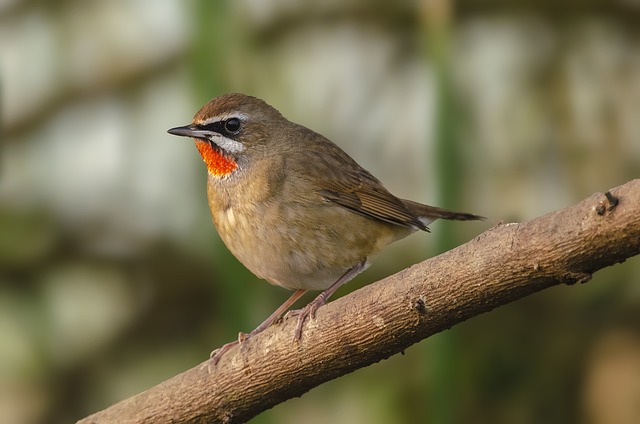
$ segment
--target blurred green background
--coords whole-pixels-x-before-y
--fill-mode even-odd
[[[640,9],[637,2],[595,0],[582,2],[432,1],[151,0],[103,1],[2,0],[0,4],[2,131],[0,158],[0,423],[68,423],[145,389],[203,361],[214,348],[255,327],[290,294],[256,279],[225,250],[211,223],[205,195],[205,168],[191,142],[167,135],[167,128],[188,123],[202,103],[222,93],[237,91],[262,97],[292,119],[328,136],[382,180],[396,195],[489,216],[485,223],[434,223],[431,234],[417,234],[388,248],[367,272],[338,292],[338,296],[468,240],[497,222],[527,220],[638,177],[640,170]],[[640,423],[640,262],[637,258],[598,273],[586,286],[557,287],[495,310],[433,337],[388,360],[326,384],[260,415],[255,423]]]

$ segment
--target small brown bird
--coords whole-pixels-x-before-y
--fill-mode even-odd
[[[476,215],[451,211],[395,197],[378,180],[335,144],[321,135],[301,125],[291,122],[263,100],[242,94],[226,94],[211,100],[198,111],[191,124],[167,130],[170,134],[193,138],[208,170],[207,194],[213,221],[223,241],[236,258],[257,276],[273,284],[295,291],[285,303],[249,334],[240,333],[239,339],[211,352],[214,365],[230,347],[266,329],[308,290],[324,290],[312,302],[300,310],[289,312],[298,317],[295,339],[300,339],[305,318],[314,314],[339,287],[365,269],[369,259],[387,245],[418,230],[428,231],[427,225],[439,218],[454,220],[475,220],[484,218]]]

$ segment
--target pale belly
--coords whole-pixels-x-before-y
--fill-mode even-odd
[[[327,288],[352,267],[366,260],[388,244],[410,234],[412,230],[362,217],[338,206],[327,206],[318,208],[310,213],[289,208],[264,207],[247,209],[229,208],[214,214],[213,220],[225,244],[238,260],[257,276],[273,284],[289,289],[323,290]]]

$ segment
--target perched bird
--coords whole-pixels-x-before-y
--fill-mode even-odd
[[[322,290],[321,294],[303,308],[289,313],[298,316],[294,339],[300,339],[304,322],[308,316],[315,317],[315,312],[342,285],[366,268],[369,259],[387,245],[418,230],[428,231],[427,225],[439,218],[454,220],[475,220],[484,218],[476,215],[451,211],[398,198],[390,193],[377,179],[334,143],[323,136],[301,125],[289,121],[276,109],[258,98],[236,93],[219,96],[209,101],[197,112],[190,125],[171,128],[169,134],[193,138],[208,170],[207,194],[213,221],[222,240],[235,257],[257,276],[273,284],[295,291],[285,303],[249,334],[240,333],[239,339],[212,352],[211,358],[214,364],[232,346],[266,329],[308,290]]]

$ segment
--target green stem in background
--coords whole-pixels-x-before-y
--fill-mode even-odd
[[[230,2],[226,0],[211,1],[205,0],[196,0],[191,7],[194,25],[192,29],[192,49],[190,53],[191,70],[195,105],[200,105],[228,90],[230,49],[234,48],[234,43],[229,43],[229,34],[233,34],[232,27],[234,21],[231,12]],[[212,316],[225,317],[224,322],[218,327],[221,332],[216,336],[221,338],[216,342],[212,334],[210,342],[214,346],[235,337],[240,328],[249,332],[252,328],[248,301],[246,295],[253,277],[230,253],[216,234],[213,224],[209,219],[211,239],[217,241],[209,254],[211,263],[215,268],[215,275],[219,277],[219,281],[211,281],[215,286],[216,295],[215,304],[220,310],[212,312]],[[204,201],[202,206],[208,215],[208,206]],[[203,195],[207,191],[203,188]]]
[[[459,155],[460,147],[455,128],[455,103],[451,73],[451,3],[447,0],[430,0],[421,2],[422,32],[425,55],[434,72],[436,80],[436,106],[434,146],[434,161],[432,165],[435,171],[434,179],[438,193],[437,206],[454,209],[459,202],[461,177],[459,170],[460,159]],[[424,391],[430,411],[422,411],[435,423],[446,423],[457,422],[459,417],[455,400],[459,378],[456,374],[458,359],[455,333],[445,332],[432,339],[428,347],[428,375],[425,379],[430,382],[432,387]],[[433,233],[430,241],[435,251],[440,252],[450,249],[456,245],[452,226],[440,224]]]
[[[192,34],[193,40],[190,57],[195,96],[195,103],[199,105],[225,92],[228,78],[228,65],[229,50],[234,45],[228,41],[231,23],[229,0],[212,1],[204,0],[196,0],[193,4],[192,9],[194,26]]]

